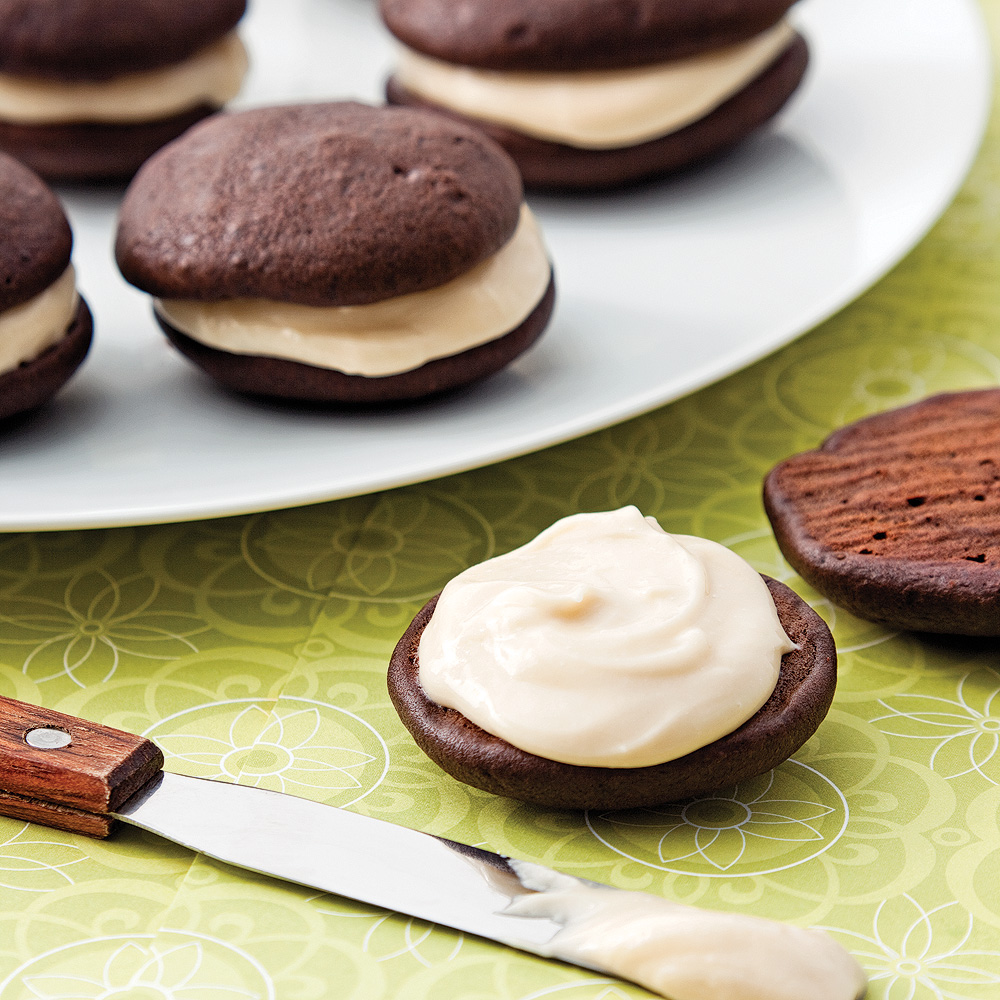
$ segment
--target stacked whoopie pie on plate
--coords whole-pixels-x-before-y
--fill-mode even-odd
[[[247,66],[246,52],[234,31],[245,10],[245,0],[58,0],[0,0],[0,148],[50,180],[92,181],[128,178],[154,150],[182,133],[189,126],[222,106],[238,92]]]
[[[85,301],[77,294],[73,267],[70,262],[72,242],[70,227],[58,199],[37,175],[10,157],[0,154],[0,345],[0,419],[33,410],[56,393],[79,366],[88,352],[92,335],[92,317]]]
[[[366,404],[416,399],[461,386],[496,372],[527,348],[543,332],[555,299],[552,269],[532,215],[524,205],[520,178],[508,155],[476,129],[424,111],[337,103],[264,108],[218,116],[196,127],[151,159],[130,185],[122,205],[116,252],[125,279],[156,297],[156,318],[174,345],[222,385],[239,392],[319,403]]]
[[[801,82],[809,58],[805,40],[783,19],[793,0],[698,0],[670,3],[659,0],[564,0],[555,4],[528,0],[381,0],[380,10],[388,28],[403,44],[386,92],[391,103],[424,106],[474,122],[512,154],[528,187],[575,189],[611,187],[678,170],[735,145],[777,113]]]

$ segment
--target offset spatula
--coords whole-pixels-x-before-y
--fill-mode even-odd
[[[719,992],[718,956],[704,955],[702,980],[715,980],[713,992],[670,986],[673,999],[802,1000],[801,982],[778,987],[779,974],[759,956],[769,947],[802,951],[800,937],[822,955],[817,974],[826,986],[807,990],[810,1000],[853,1000],[865,992],[859,967],[826,935],[755,918],[678,907],[654,897],[612,889],[478,849],[290,795],[252,787],[162,772],[163,754],[151,741],[131,734],[0,696],[0,814],[98,837],[108,836],[116,819],[139,826],[218,860],[472,933],[546,957],[554,957],[662,989],[661,983],[617,956],[607,957],[604,939],[627,925],[636,898],[643,913],[653,905],[709,923],[703,934],[714,935],[713,917],[726,923],[721,931],[747,935],[747,949],[764,972],[737,971],[734,992]],[[606,911],[608,900],[615,904],[610,922],[599,934],[603,940],[563,947],[566,931],[585,923],[597,910]],[[749,990],[754,975],[767,981]],[[846,970],[843,984],[836,986],[837,974]]]

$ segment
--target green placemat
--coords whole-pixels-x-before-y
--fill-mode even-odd
[[[276,788],[676,900],[826,927],[860,958],[872,978],[872,1000],[984,1000],[1000,995],[1000,668],[995,642],[920,639],[860,622],[826,603],[791,572],[776,549],[758,500],[762,476],[777,459],[817,443],[829,430],[848,420],[940,390],[995,384],[1000,380],[1000,136],[996,119],[969,180],[933,233],[878,286],[829,322],[756,366],[675,404],[597,435],[500,465],[416,487],[302,509],[188,524],[101,531],[0,535],[0,693],[148,734],[163,746],[171,770]],[[619,813],[564,814],[532,808],[466,788],[441,773],[417,751],[389,705],[383,681],[388,654],[415,610],[459,569],[525,542],[561,515],[631,503],[669,529],[717,538],[804,595],[832,625],[841,654],[841,681],[831,715],[796,757],[765,777],[689,804]],[[130,828],[105,844],[0,818],[0,999],[108,998],[193,1000],[424,997],[436,1000],[607,1000],[647,996],[643,989],[516,953],[400,916],[229,869]],[[985,5],[996,32],[1000,2]]]

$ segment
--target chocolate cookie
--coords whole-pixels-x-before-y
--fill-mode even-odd
[[[174,321],[169,302],[261,302],[320,310],[354,306],[351,322],[364,317],[363,310],[412,295],[442,290],[506,253],[523,224],[521,181],[514,165],[501,149],[474,129],[426,112],[343,103],[266,108],[218,116],[196,127],[147,162],[125,194],[115,252],[125,279],[162,300],[159,321],[176,346],[223,384],[241,391],[319,402],[369,402],[420,397],[485,376],[507,364],[541,333],[552,310],[552,269],[545,258],[532,295],[508,325],[480,343],[440,351],[395,371],[372,376],[280,350],[277,336],[262,349],[232,349]]]
[[[0,0],[0,148],[23,161],[49,180],[104,180],[130,177],[147,156],[234,96],[246,67],[246,54],[232,32],[245,11],[245,0],[62,0],[57,4],[40,5],[29,0]]]
[[[749,39],[780,21],[794,0],[750,0],[736,5],[728,0],[690,0],[684,3],[644,0],[624,4],[619,0],[582,0],[545,4],[527,0],[465,0],[458,18],[453,0],[380,0],[380,13],[389,30],[407,46],[445,62],[496,70],[594,70],[618,68],[675,60]]]
[[[793,754],[817,728],[831,705],[836,683],[836,650],[828,628],[815,612],[783,584],[764,576],[783,628],[798,648],[784,655],[775,691],[757,713],[732,733],[676,760],[648,767],[614,768],[580,766],[557,762],[526,753],[475,725],[458,712],[429,701],[419,684],[418,648],[421,635],[437,604],[436,596],[417,614],[397,645],[391,659],[388,676],[389,694],[401,719],[423,751],[444,770],[462,782],[499,794],[548,807],[617,809],[647,806],[701,795],[724,788],[766,772]]]
[[[0,312],[22,304],[47,288],[65,271],[70,262],[72,246],[72,235],[68,221],[56,196],[34,173],[10,157],[0,154],[0,280]]]
[[[41,175],[53,181],[108,181],[130,178],[152,153],[216,110],[208,105],[200,105],[179,114],[152,122],[135,124],[83,123],[37,126],[0,121],[0,148],[32,168]]]
[[[35,408],[53,395],[82,362],[90,343],[92,328],[90,313],[85,303],[75,293],[69,268],[73,237],[65,215],[56,197],[35,174],[16,161],[0,153],[0,419]],[[46,311],[44,301],[54,297],[55,303]],[[66,325],[51,329],[53,319]]]
[[[807,45],[781,21],[791,4],[785,0],[758,0],[741,6],[715,0],[678,4],[641,0],[625,5],[613,0],[579,0],[545,6],[517,0],[500,3],[476,0],[463,4],[461,18],[445,0],[380,0],[385,24],[406,46],[385,91],[391,104],[432,107],[477,123],[514,157],[528,187],[562,189],[607,188],[680,170],[733,146],[774,116],[800,84],[808,61]],[[603,103],[603,94],[632,94],[628,102],[616,97],[607,107],[605,124],[595,123],[592,110]],[[677,73],[690,74],[678,91],[664,80]],[[691,92],[705,95],[692,103]],[[551,114],[541,113],[551,99]]]
[[[795,455],[774,467],[764,483],[764,503],[782,553],[803,578],[835,603],[860,617],[898,628],[967,635],[1000,635],[1000,388],[938,395],[909,406],[865,418],[834,433],[816,450]]]

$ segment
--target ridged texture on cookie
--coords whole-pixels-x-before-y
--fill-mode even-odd
[[[448,62],[499,70],[559,70],[620,68],[676,59],[742,41],[775,24],[791,6],[791,0],[563,0],[539,3],[535,0],[380,0],[381,15],[390,31],[411,48]]]
[[[552,312],[555,293],[554,278],[540,302],[524,321],[505,335],[459,353],[434,359],[415,369],[387,376],[373,377],[345,373],[281,358],[234,354],[209,347],[179,332],[157,315],[157,321],[175,347],[224,387],[240,393],[303,402],[326,404],[367,405],[409,401],[449,391],[494,374],[530,347],[545,329]]]
[[[97,80],[177,63],[231,31],[245,12],[246,0],[0,0],[0,73],[68,80]]]
[[[833,601],[863,618],[900,628],[967,635],[1000,635],[1000,388],[934,396],[913,405],[866,418],[833,434],[816,450],[796,455],[779,464],[767,477],[764,490],[765,505],[781,550],[802,577]]]
[[[745,87],[701,119],[667,135],[632,146],[608,149],[585,149],[530,136],[505,125],[478,120],[474,123],[509,153],[520,170],[525,186],[531,189],[574,190],[612,188],[679,171],[721,153],[740,142],[779,112],[800,84],[808,64],[809,54],[805,40],[797,34],[775,61]],[[429,108],[458,120],[472,121],[448,109],[428,102],[408,91],[391,76],[386,85],[387,100],[393,104]]]
[[[319,306],[364,304],[445,284],[497,251],[516,230],[522,194],[520,177],[510,157],[478,130],[423,111],[345,103],[266,108],[214,116],[156,154],[138,173],[123,200],[116,250],[119,265],[127,280],[158,297],[188,299],[262,298]]]
[[[36,358],[0,375],[0,420],[30,411],[48,401],[66,383],[83,361],[91,344],[93,327],[91,314],[85,301],[80,297],[75,315],[64,337]]]
[[[697,796],[729,787],[770,770],[795,752],[817,728],[830,707],[836,686],[836,651],[830,631],[820,617],[785,585],[765,577],[782,625],[797,647],[783,657],[778,682],[770,698],[754,716],[729,735],[674,761],[642,768],[583,767],[549,760],[525,752],[486,732],[453,709],[444,708],[428,700],[419,683],[418,641],[437,604],[436,596],[417,615],[395,648],[388,671],[388,691],[399,716],[421,749],[444,770],[461,781],[497,794],[549,807],[618,809],[645,806]]]
[[[0,312],[29,300],[49,286],[64,272],[70,261],[72,242],[70,227],[59,201],[39,177],[17,161],[0,152]]]

